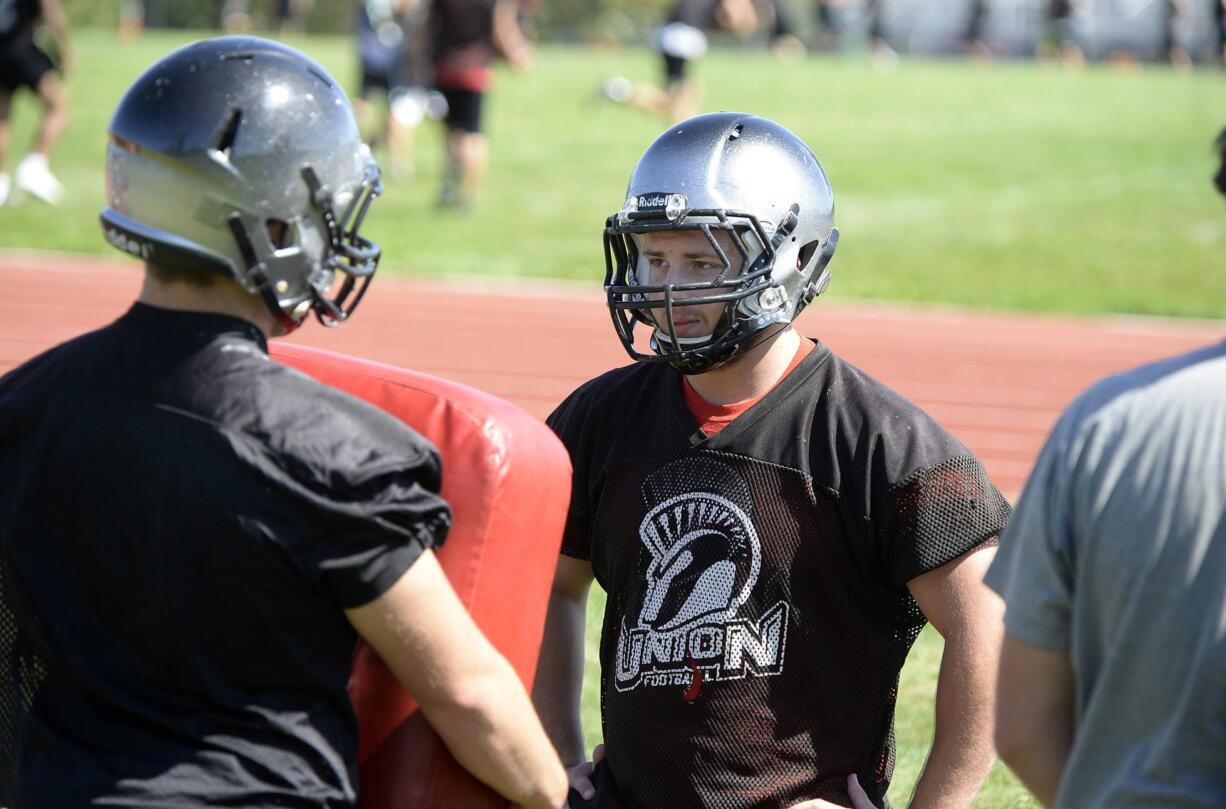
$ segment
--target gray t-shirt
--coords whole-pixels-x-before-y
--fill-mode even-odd
[[[1007,601],[1006,628],[1012,637],[1040,648],[1069,654],[1076,678],[1076,737],[1055,806],[1065,809],[1120,807],[1226,807],[1226,347],[1225,343],[1103,380],[1075,401],[1053,431],[1021,496],[985,581]]]

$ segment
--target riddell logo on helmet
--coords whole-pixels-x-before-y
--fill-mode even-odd
[[[150,259],[153,254],[153,246],[147,242],[132,237],[116,228],[106,227],[104,231],[106,239],[112,246],[137,258],[144,260]]]
[[[660,193],[658,194],[640,195],[637,199],[637,206],[639,210],[652,209],[661,209],[665,207],[668,199],[668,195]]]

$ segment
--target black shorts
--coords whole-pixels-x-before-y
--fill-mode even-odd
[[[45,74],[56,69],[55,65],[49,56],[39,48],[31,36],[18,36],[0,45],[0,88],[10,94],[23,85],[36,91],[39,83]]]
[[[686,70],[689,60],[679,57],[666,54],[662,54],[665,65],[665,73],[666,83],[673,83],[685,80],[686,76]]]
[[[401,84],[397,71],[393,69],[386,71],[371,68],[363,66],[361,72],[361,80],[358,97],[364,100],[368,99],[373,92],[377,91],[385,95]]]
[[[445,121],[448,130],[461,130],[465,132],[475,134],[481,132],[481,123],[484,93],[477,91],[443,87],[438,88],[447,102],[448,108]]]

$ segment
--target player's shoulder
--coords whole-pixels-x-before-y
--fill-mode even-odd
[[[246,340],[222,338],[199,351],[177,371],[157,397],[165,403],[224,434],[242,459],[272,480],[288,481],[334,499],[361,498],[373,481],[408,475],[420,478],[420,482],[436,492],[442,469],[438,453],[430,442],[396,417],[362,400],[270,358],[259,345]]]
[[[585,420],[593,415],[600,416],[606,414],[611,417],[628,411],[634,401],[646,395],[654,395],[666,377],[676,375],[667,366],[656,363],[635,363],[611,369],[583,383],[568,395],[547,418],[547,423],[556,430],[580,420]]]
[[[262,432],[276,432],[278,448],[358,478],[367,477],[399,467],[438,466],[438,453],[431,442],[395,416],[347,392],[325,384],[303,372],[272,360],[266,360],[260,369],[259,399],[253,409],[260,422]]]
[[[888,385],[852,363],[832,354],[819,380],[821,393],[815,400],[810,449],[810,471],[831,488],[862,500],[870,490],[886,490],[902,485],[929,470],[963,460],[973,466],[979,465],[970,450],[921,407]]]
[[[944,428],[920,406],[887,384],[850,362],[832,353],[828,363],[825,381],[825,394],[819,401],[819,407],[823,407],[829,418],[841,421],[845,429],[897,438],[933,433],[946,434]]]
[[[78,336],[45,350],[0,376],[0,393],[6,393],[48,385],[62,385],[70,383],[74,376],[74,369],[95,370],[107,367],[108,358],[112,351],[112,339],[114,329],[113,324]]]
[[[1092,435],[1104,438],[1123,431],[1144,435],[1207,414],[1219,412],[1226,403],[1226,341],[1162,359],[1104,377],[1079,394],[1064,412],[1053,431],[1051,441],[1068,447]]]

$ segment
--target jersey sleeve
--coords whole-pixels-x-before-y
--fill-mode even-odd
[[[427,550],[441,546],[451,525],[450,508],[441,496],[442,466],[440,455],[432,443],[395,417],[365,402],[287,370],[288,384],[281,387],[292,393],[272,401],[260,412],[261,456],[258,462],[268,483],[285,487],[288,500],[271,522],[304,576],[346,610],[379,598]],[[284,400],[303,402],[307,405],[281,406]]]
[[[440,465],[437,453],[425,452],[414,462],[381,471],[360,482],[338,482],[326,496],[317,497],[313,503],[315,516],[308,540],[298,550],[299,563],[343,608],[350,609],[370,602],[385,593],[424,552],[441,546],[450,527],[450,509],[438,492],[441,484]]]
[[[999,550],[985,577],[985,583],[1006,601],[1005,625],[1009,634],[1029,644],[1055,652],[1067,651],[1069,647],[1074,573],[1073,518],[1069,500],[1072,489],[1067,485],[1072,467],[1070,457],[1069,420],[1066,416],[1049,438],[1027,482],[1014,513],[1001,539]]]
[[[978,546],[997,537],[1009,519],[1010,505],[989,478],[981,462],[958,444],[953,454],[938,462],[921,466],[900,481],[887,485],[875,508],[878,539],[891,583],[901,590],[911,579],[937,568]]]
[[[566,447],[572,463],[572,490],[561,548],[561,554],[574,558],[591,561],[591,520],[588,485],[590,474],[588,453],[584,451],[583,435],[586,422],[585,398],[581,390],[573,393],[547,417],[546,422]]]

